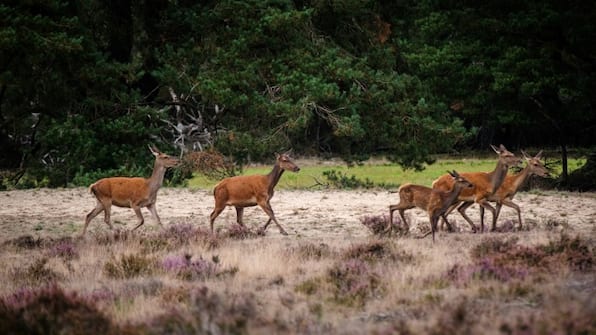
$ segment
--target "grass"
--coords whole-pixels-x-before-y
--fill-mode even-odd
[[[176,236],[156,232],[107,242],[99,235],[53,243],[49,239],[27,249],[12,243],[0,250],[0,260],[4,265],[0,278],[5,284],[0,290],[0,329],[13,334],[28,334],[43,329],[48,333],[73,334],[84,333],[92,327],[97,334],[157,334],[174,332],[179,334],[210,333],[257,334],[261,333],[392,334],[504,334],[518,334],[567,333],[594,333],[596,325],[591,312],[594,304],[588,293],[593,287],[595,254],[589,238],[550,233],[544,230],[523,233],[521,237],[503,234],[484,237],[468,234],[447,234],[435,245],[414,238],[382,239],[373,236],[348,242],[340,239],[319,242],[263,237],[240,241],[221,236],[218,248],[210,249],[197,242],[205,233],[200,229],[183,226],[172,229],[185,232],[191,239],[180,245]],[[143,255],[142,242],[147,239],[163,239],[163,244],[177,247],[158,249]],[[76,255],[52,252],[57,246],[78,251]]]
[[[324,175],[325,171],[334,170],[347,177],[353,176],[359,180],[370,180],[374,185],[386,188],[396,188],[405,183],[411,183],[430,186],[433,181],[448,171],[455,170],[459,172],[491,171],[496,164],[496,159],[466,158],[464,159],[439,159],[434,164],[426,165],[424,170],[420,171],[410,170],[404,170],[399,165],[377,160],[372,160],[360,165],[349,167],[338,161],[327,162],[308,160],[296,160],[297,164],[301,167],[301,171],[297,173],[286,172],[281,179],[277,187],[283,189],[307,189],[327,186],[330,182]],[[190,188],[210,189],[218,182],[197,174],[187,183]],[[268,164],[244,168],[243,175],[260,174],[267,174],[272,168]],[[568,164],[570,172],[580,167],[585,163],[585,159],[570,159]],[[561,173],[561,164],[554,161],[548,163],[555,176]]]

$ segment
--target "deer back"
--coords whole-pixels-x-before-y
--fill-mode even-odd
[[[410,204],[420,208],[427,209],[432,189],[428,187],[420,185],[412,184],[408,183],[401,186],[398,191],[400,198],[400,202]]]
[[[237,176],[225,178],[214,187],[214,195],[217,201],[221,201],[229,205],[251,205],[256,204],[257,198],[261,196],[272,196],[269,194],[269,183],[266,175],[251,175],[247,176]]]
[[[111,199],[112,203],[119,206],[124,207],[130,206],[130,202],[148,198],[149,196],[149,186],[147,179],[139,177],[111,177],[101,179],[90,186],[91,191],[98,199],[103,200]]]

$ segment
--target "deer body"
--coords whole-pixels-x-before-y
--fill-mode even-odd
[[[451,172],[448,172],[453,181],[453,186],[451,190],[445,191],[441,189],[435,188],[432,189],[428,200],[427,213],[428,211],[431,227],[433,242],[435,241],[435,232],[439,218],[444,216],[449,208],[458,201],[460,194],[466,191],[474,188],[474,185],[464,177],[460,175],[455,171]]]
[[[260,230],[263,232],[273,220],[283,235],[287,235],[287,233],[279,223],[276,218],[270,204],[270,201],[274,194],[274,189],[285,170],[297,172],[301,169],[292,162],[287,152],[276,157],[276,162],[269,174],[263,175],[238,176],[226,178],[217,184],[214,188],[215,207],[213,211],[210,215],[210,224],[212,233],[214,228],[214,222],[226,206],[235,206],[237,214],[237,223],[243,226],[243,211],[245,207],[260,206],[270,219],[267,222]]]
[[[474,186],[470,188],[463,190],[459,195],[456,202],[446,211],[446,216],[463,201],[463,205],[459,206],[458,211],[469,224],[474,233],[478,230],[470,218],[466,215],[465,211],[474,203],[480,204],[481,233],[484,231],[484,210],[487,209],[493,214],[493,225],[496,225],[496,211],[488,202],[488,197],[496,192],[505,179],[509,167],[521,163],[520,159],[510,152],[502,145],[498,148],[491,146],[499,156],[497,164],[494,170],[490,172],[475,172],[461,173],[462,176],[471,182]],[[433,189],[438,189],[446,191],[453,187],[453,179],[447,175],[443,175],[433,182]]]
[[[513,198],[518,191],[528,178],[533,175],[537,175],[543,177],[548,177],[548,172],[541,161],[542,150],[534,157],[529,157],[522,151],[523,155],[526,160],[526,167],[518,173],[514,175],[507,175],[504,181],[497,191],[488,197],[488,201],[496,202],[496,213],[495,222],[503,205],[513,208],[517,212],[518,218],[518,228],[522,229],[522,223],[520,207],[512,201]],[[492,230],[496,230],[496,226],[492,226]]]
[[[92,211],[87,214],[82,235],[85,235],[88,226],[92,219],[104,210],[104,221],[112,230],[113,228],[110,219],[112,205],[119,207],[125,207],[133,209],[138,219],[138,224],[133,230],[137,229],[145,222],[141,210],[142,207],[147,207],[158,223],[161,225],[160,219],[157,213],[155,205],[158,191],[162,184],[167,168],[175,166],[179,163],[178,159],[162,153],[156,147],[150,148],[151,152],[155,155],[155,160],[153,172],[150,178],[134,177],[111,177],[100,179],[89,187],[91,193],[96,197],[97,201],[96,207]]]
[[[397,205],[390,205],[389,225],[386,230],[386,232],[391,230],[393,223],[393,214],[396,209],[398,211],[406,230],[406,234],[409,232],[409,226],[404,215],[405,210],[407,210],[416,207],[427,210],[432,191],[433,189],[425,186],[408,183],[401,186],[398,190],[400,201]],[[443,215],[443,219],[448,222],[445,216]]]

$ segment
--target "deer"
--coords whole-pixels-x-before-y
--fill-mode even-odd
[[[112,231],[113,227],[110,220],[111,206],[132,208],[138,219],[138,223],[133,231],[137,229],[143,225],[144,219],[140,209],[145,206],[150,212],[160,226],[163,226],[156,210],[156,204],[157,192],[162,185],[165,173],[168,168],[177,166],[180,162],[178,158],[170,156],[160,151],[154,146],[149,146],[149,149],[155,157],[154,167],[152,174],[149,178],[137,177],[109,177],[98,180],[89,187],[90,192],[96,197],[97,203],[95,208],[87,214],[83,231],[82,236],[84,236],[91,220],[104,210],[104,221]]]
[[[518,166],[522,161],[501,144],[498,148],[493,145],[490,146],[499,156],[495,169],[490,172],[474,172],[462,173],[460,174],[472,183],[474,187],[462,191],[459,195],[456,202],[448,209],[445,215],[447,216],[451,211],[457,207],[459,212],[462,216],[469,224],[473,233],[477,232],[477,228],[465,212],[474,202],[480,205],[481,232],[484,232],[484,210],[487,209],[493,214],[493,225],[496,225],[496,210],[489,204],[488,197],[496,192],[505,179],[509,167],[514,166]],[[432,182],[433,189],[437,188],[446,191],[452,188],[453,180],[449,175],[444,175]]]
[[[405,227],[405,234],[408,234],[409,230],[409,226],[404,215],[405,210],[417,207],[427,211],[430,197],[432,192],[432,188],[414,184],[408,183],[399,187],[398,191],[400,200],[398,204],[389,206],[389,224],[385,230],[385,234],[391,231],[393,224],[393,214],[395,210],[397,210]],[[442,215],[444,222],[447,222],[448,226],[451,227],[445,215]]]
[[[428,203],[427,210],[429,217],[431,228],[431,232],[424,235],[425,238],[428,234],[432,233],[433,244],[435,241],[435,233],[438,221],[440,217],[444,217],[446,212],[452,205],[458,201],[459,195],[467,190],[474,188],[473,183],[460,175],[454,170],[448,173],[453,182],[453,187],[447,191],[437,188],[433,188],[428,199]]]
[[[282,235],[287,235],[287,233],[277,220],[271,207],[270,201],[274,194],[274,188],[278,183],[284,171],[298,172],[300,169],[292,160],[290,156],[290,151],[280,154],[276,154],[276,161],[270,173],[265,175],[258,175],[236,176],[225,178],[215,185],[213,193],[215,201],[215,206],[213,211],[210,215],[210,226],[212,234],[214,230],[214,221],[227,206],[234,206],[236,210],[238,224],[244,227],[243,220],[243,212],[244,208],[258,205],[267,215],[269,218],[267,222],[263,227],[259,229],[259,233],[264,233],[266,229],[272,221],[276,224],[279,230]]]
[[[499,215],[501,209],[503,205],[513,208],[517,212],[518,218],[518,229],[522,230],[522,223],[520,207],[512,201],[512,199],[528,178],[534,175],[542,177],[549,177],[549,173],[541,161],[542,149],[536,156],[532,157],[528,156],[523,150],[522,154],[526,162],[526,167],[516,174],[512,175],[507,175],[504,181],[497,191],[486,199],[492,202],[496,202],[495,212],[495,222]],[[492,231],[496,231],[496,227],[494,224],[491,229]]]

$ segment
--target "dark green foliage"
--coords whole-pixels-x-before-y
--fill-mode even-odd
[[[365,189],[373,188],[375,185],[371,180],[367,178],[363,181],[357,178],[353,175],[349,177],[346,174],[336,170],[325,170],[322,174],[333,187],[342,189],[367,188]]]
[[[350,161],[381,154],[407,168],[421,168],[434,160],[432,154],[455,151],[467,146],[485,149],[490,142],[514,146],[560,146],[564,160],[567,146],[593,146],[595,67],[592,23],[596,18],[596,5],[586,0],[568,5],[551,0],[516,3],[489,1],[480,3],[399,1],[243,1],[191,2],[169,1],[107,3],[95,0],[50,2],[10,1],[0,4],[0,148],[0,188],[84,185],[107,175],[148,176],[152,158],[143,148],[154,143],[163,151],[216,149],[240,167],[246,162],[271,160],[271,153],[293,147],[299,154],[339,155]],[[180,183],[191,174],[177,169],[167,175],[167,182]]]

